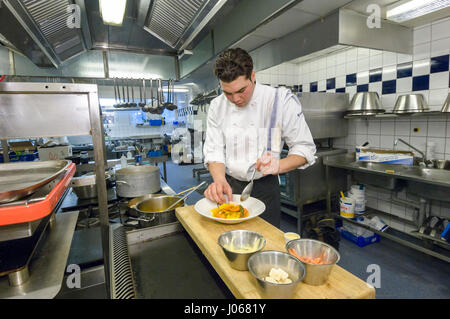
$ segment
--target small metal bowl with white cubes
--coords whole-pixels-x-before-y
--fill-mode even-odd
[[[255,280],[263,298],[270,299],[288,299],[293,298],[298,284],[303,280],[306,272],[305,266],[296,258],[287,253],[278,251],[262,251],[251,256],[248,261],[248,267],[249,271]]]

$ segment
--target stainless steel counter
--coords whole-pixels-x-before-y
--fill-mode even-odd
[[[397,177],[403,179],[441,186],[446,187],[450,187],[450,171],[448,170],[429,168],[414,166],[391,164],[384,163],[366,162],[356,161],[354,152],[352,153],[334,156],[326,156],[324,159],[324,165],[334,167],[341,168],[368,173],[392,177]]]
[[[448,194],[450,187],[450,170],[438,169],[415,166],[401,165],[382,163],[366,162],[356,161],[354,153],[333,156],[328,156],[324,158],[324,166],[346,169],[354,172],[354,178],[360,183],[397,191],[404,188],[408,192],[425,198],[443,201],[450,201]]]
[[[66,265],[74,231],[78,215],[78,211],[64,214],[56,214],[56,222],[52,228],[48,232],[47,238],[43,243],[30,262],[29,270],[30,276],[27,282],[19,286],[15,287],[9,286],[7,277],[0,278],[0,298],[35,299],[50,299],[55,297],[60,290],[63,283],[64,274],[66,270]]]
[[[443,240],[427,236],[419,232],[420,227],[423,225],[425,217],[431,213],[428,211],[430,200],[450,201],[449,193],[450,187],[450,171],[441,169],[436,169],[414,166],[379,163],[367,162],[357,162],[355,158],[355,153],[344,154],[324,157],[324,163],[328,174],[335,170],[347,172],[348,176],[355,182],[390,191],[392,196],[390,200],[401,205],[406,205],[415,208],[416,214],[412,222],[416,226],[418,230],[407,233],[405,233],[413,238],[422,239],[423,245],[417,244],[403,238],[389,234],[389,232],[380,232],[370,227],[349,219],[346,220],[356,224],[361,227],[366,228],[382,236],[406,246],[443,260],[449,262],[450,258],[447,254],[439,253],[433,250],[433,245],[437,245],[448,249],[449,245]],[[418,196],[419,201],[401,201],[394,194],[400,190],[404,190],[408,193]],[[384,213],[371,208],[367,210],[370,214],[383,215]],[[331,205],[328,205],[328,214],[334,213],[337,218],[341,218],[338,212],[331,212]],[[328,195],[328,202],[330,203],[333,192],[330,191]],[[401,222],[406,222],[411,223],[409,220],[401,220],[401,218],[393,216]]]

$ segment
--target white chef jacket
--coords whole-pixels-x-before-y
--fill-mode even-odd
[[[260,158],[264,150],[270,151],[275,158],[279,159],[284,143],[289,147],[289,154],[299,155],[306,158],[307,163],[299,168],[303,169],[314,164],[316,148],[310,131],[305,119],[300,102],[292,92],[285,88],[278,88],[278,93],[276,94],[277,89],[256,83],[253,95],[247,105],[243,107],[238,107],[228,100],[223,93],[211,101],[207,119],[206,139],[204,145],[204,163],[207,168],[209,162],[219,162],[225,164],[227,174],[241,181],[249,181],[253,173],[253,168],[258,158]],[[258,171],[255,176],[255,180],[261,178],[263,174]],[[275,96],[278,96],[278,102],[275,111],[274,104]],[[268,143],[269,129],[271,129],[271,143]],[[275,121],[270,120],[275,115]]]

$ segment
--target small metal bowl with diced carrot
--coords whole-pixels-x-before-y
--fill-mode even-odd
[[[316,286],[325,284],[328,280],[330,274],[333,267],[340,259],[340,255],[336,249],[324,242],[312,239],[298,239],[289,241],[286,245],[286,249],[289,254],[295,257],[305,265],[306,270],[306,274],[303,280],[304,283]]]

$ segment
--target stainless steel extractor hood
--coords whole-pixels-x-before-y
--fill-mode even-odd
[[[144,29],[174,49],[181,50],[185,48],[223,6],[227,0],[153,0],[150,5],[146,20],[144,24]]]
[[[340,9],[339,10],[296,31],[290,33],[278,39],[273,40],[266,44],[252,51],[251,54],[255,62],[255,70],[257,71],[266,69],[285,62],[293,62],[297,63],[310,58],[317,57],[321,53],[326,54],[349,46],[360,47],[394,52],[408,54],[412,54],[413,44],[413,29],[383,20],[379,28],[373,27],[369,27],[367,23],[368,17],[352,10]]]
[[[69,6],[74,4],[74,1],[64,0],[3,0],[0,7],[0,34],[39,67],[58,67],[73,58],[87,51],[86,45],[81,28],[71,27],[68,21],[75,11],[70,10]]]

